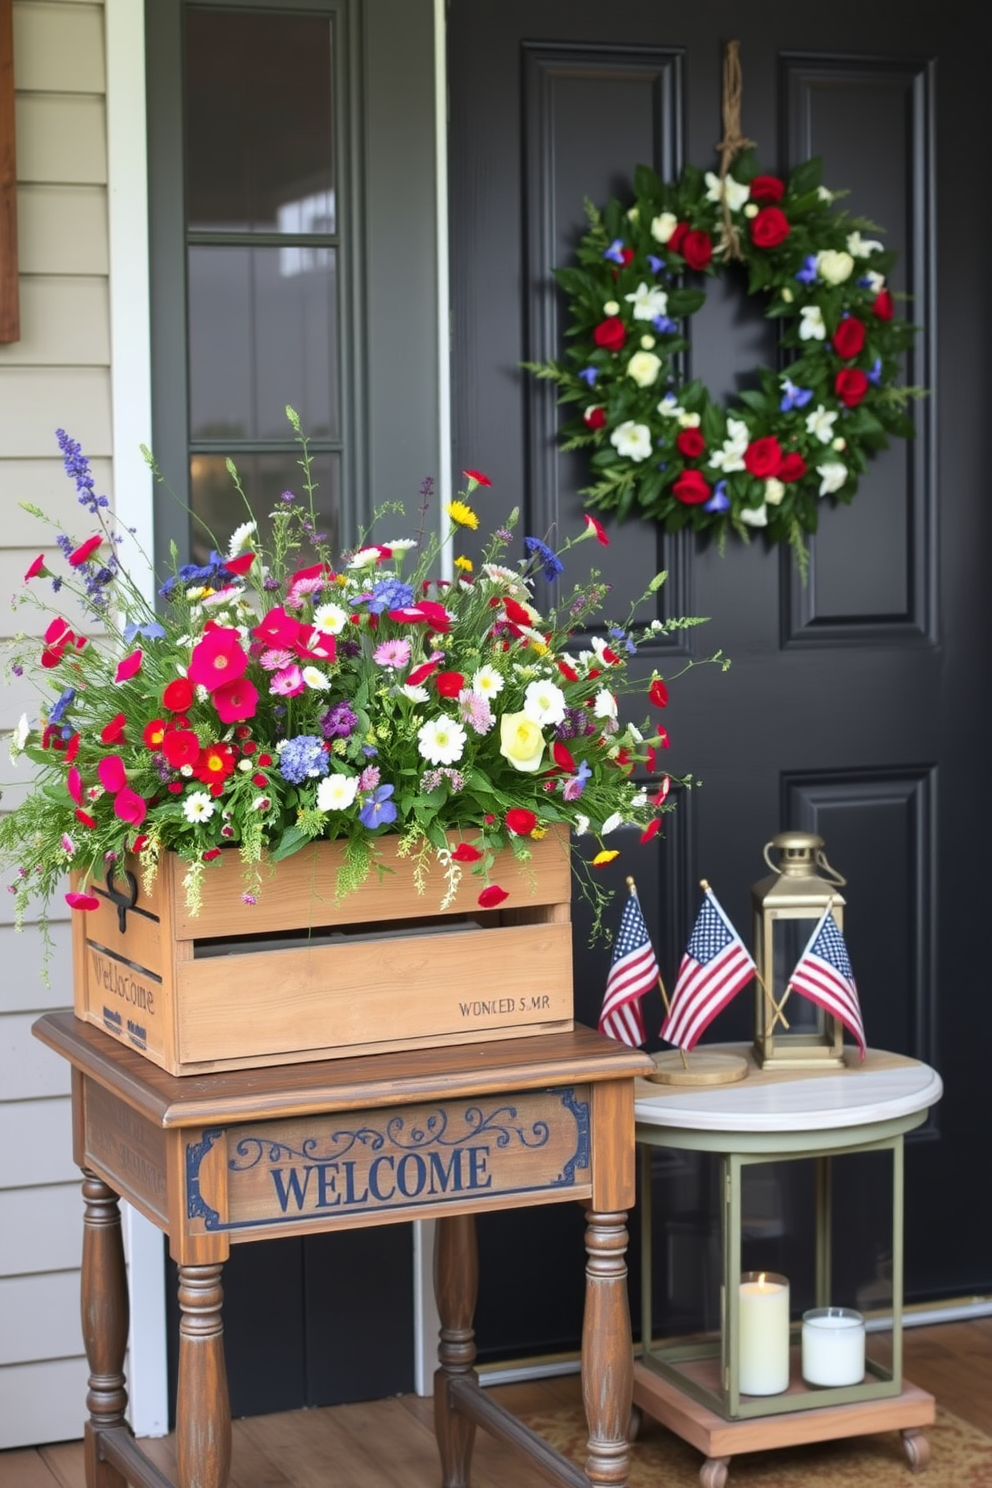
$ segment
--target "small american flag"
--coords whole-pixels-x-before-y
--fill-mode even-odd
[[[691,1050],[715,1015],[751,980],[756,968],[753,960],[711,890],[707,887],[702,905],[680,966],[669,1012],[661,1028],[661,1037],[684,1050]]]
[[[791,976],[789,986],[840,1020],[857,1042],[862,1060],[865,1056],[865,1036],[856,986],[844,939],[828,904]]]
[[[639,999],[659,981],[659,971],[655,955],[636,893],[631,892],[624,908],[607,983],[598,1026],[600,1032],[636,1048],[645,1042],[646,1033]]]

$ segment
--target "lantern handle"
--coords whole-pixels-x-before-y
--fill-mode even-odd
[[[817,866],[821,869],[825,877],[839,887],[847,886],[847,879],[829,864],[824,851],[820,848],[816,855]]]

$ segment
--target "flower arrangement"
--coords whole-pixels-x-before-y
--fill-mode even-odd
[[[886,282],[896,255],[868,233],[877,228],[834,207],[839,195],[822,186],[820,160],[802,162],[786,180],[763,172],[749,149],[722,178],[689,165],[676,182],[664,183],[647,167],[636,168],[634,204],[612,200],[603,212],[586,203],[590,226],[577,248],[578,267],[559,268],[555,274],[568,299],[571,344],[563,361],[528,365],[530,371],[558,383],[561,403],[579,406],[561,428],[565,448],[591,448],[592,484],[583,492],[592,508],[652,516],[672,532],[682,528],[748,537],[755,528],[792,545],[805,572],[804,534],[816,531],[820,497],[850,502],[873,453],[887,447],[889,435],[911,437],[915,429],[904,408],[921,390],[897,385],[902,355],[913,343],[915,328],[895,315],[895,300]],[[717,405],[699,379],[680,386],[680,358],[688,346],[685,321],[705,303],[705,291],[689,275],[713,275],[738,258],[748,271],[747,293],[767,297],[766,315],[780,321],[785,370],[763,370],[730,410]]]
[[[17,870],[11,887],[21,919],[36,896],[47,906],[69,869],[79,876],[66,901],[78,912],[98,905],[88,883],[128,857],[137,858],[147,887],[165,850],[184,859],[186,903],[195,912],[205,871],[227,849],[241,853],[248,905],[262,892],[266,867],[318,838],[345,839],[337,893],[344,895],[365,881],[383,834],[399,834],[401,855],[441,859],[451,892],[465,870],[479,875],[478,905],[492,908],[508,896],[492,874],[496,852],[507,847],[526,860],[531,842],[559,823],[596,839],[595,869],[618,855],[604,840],[625,823],[649,842],[670,806],[668,777],[652,792],[632,778],[638,765],[652,775],[669,737],[659,718],[668,700],[667,679],[631,669],[644,638],[698,623],[684,618],[637,627],[631,619],[593,632],[587,646],[569,651],[571,634],[588,631],[609,590],[595,571],[546,616],[534,605],[533,579],[558,580],[576,543],[609,541],[594,516],[557,550],[540,537],[524,537],[522,560],[507,562],[517,512],[489,538],[477,566],[460,550],[448,556],[453,579],[437,577],[442,554],[480,526],[474,501],[488,497],[489,479],[469,470],[465,490],[447,506],[445,535],[424,535],[431,482],[424,482],[417,535],[370,540],[335,561],[316,525],[311,461],[298,416],[286,409],[301,450],[302,493],[283,492],[263,540],[232,461],[227,466],[247,517],[203,565],[172,565],[156,613],[122,560],[128,535],[117,532],[78,443],[59,430],[63,461],[93,528],[81,538],[57,530],[58,572],[42,554],[30,566],[15,602],[51,610],[47,592],[76,599],[102,632],[88,640],[57,610],[40,643],[21,634],[13,643],[10,669],[39,689],[38,717],[23,716],[10,740],[12,759],[26,756],[37,769],[26,797],[0,824],[0,860]],[[627,692],[644,693],[650,717],[639,725],[621,720],[618,699]]]

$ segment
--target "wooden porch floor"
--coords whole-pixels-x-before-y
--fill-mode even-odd
[[[406,1396],[376,1402],[250,1418],[235,1423],[235,1449],[230,1488],[317,1488],[330,1482],[370,1488],[438,1488],[439,1472],[432,1430],[432,1401]],[[912,1328],[904,1336],[906,1374],[914,1383],[934,1394],[940,1405],[992,1436],[992,1317],[974,1321]],[[74,1442],[0,1453],[0,1488],[85,1488],[81,1444]],[[543,1481],[507,1449],[482,1432],[478,1433],[472,1472],[473,1488],[537,1488]],[[548,1410],[579,1400],[578,1376],[565,1376],[545,1381],[498,1387],[493,1393],[513,1412]],[[174,1478],[175,1461],[172,1437],[143,1443],[148,1455]]]

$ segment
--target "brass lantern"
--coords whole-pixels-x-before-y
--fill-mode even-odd
[[[843,1028],[841,1021],[798,993],[789,995],[789,980],[821,916],[828,906],[842,934],[844,899],[839,890],[847,881],[826,862],[823,838],[811,833],[791,831],[778,834],[764,848],[764,859],[773,873],[753,885],[754,954],[757,967],[755,1013],[755,1055],[760,1067],[825,1069],[844,1065]],[[769,854],[777,852],[777,862]]]

